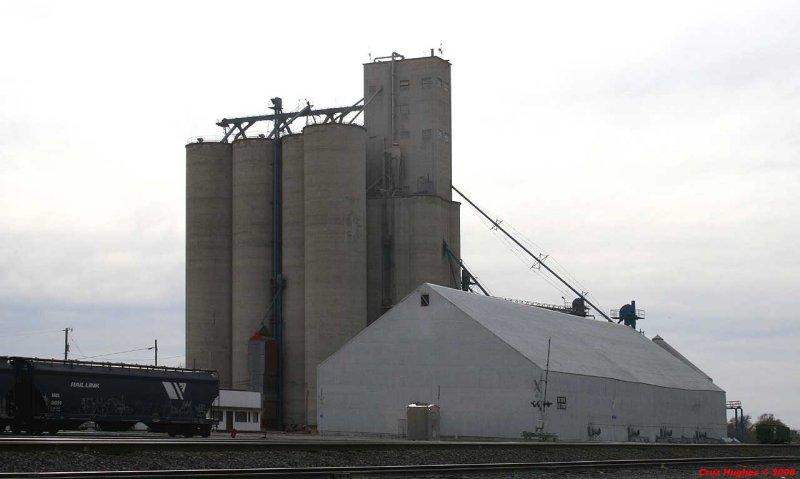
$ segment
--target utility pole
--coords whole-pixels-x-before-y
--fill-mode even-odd
[[[73,331],[73,328],[66,327],[63,331],[65,332],[64,349],[64,361],[68,360],[69,345],[68,340],[68,335],[70,331]]]
[[[154,346],[152,347],[146,348],[149,350],[154,350],[155,358],[154,365],[157,366],[158,364],[158,346],[157,339],[155,339]]]

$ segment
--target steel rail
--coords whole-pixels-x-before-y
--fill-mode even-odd
[[[369,476],[387,476],[402,477],[411,475],[453,473],[467,474],[534,471],[574,471],[578,470],[690,466],[695,465],[701,466],[755,464],[765,465],[769,464],[800,463],[800,456],[749,456],[743,457],[673,458],[669,459],[632,459],[519,463],[447,464],[392,466],[362,466],[290,468],[221,469],[167,470],[119,471],[43,472],[22,472],[0,473],[0,477],[79,479],[95,477],[122,478],[173,478],[210,477],[265,478],[335,478]]]
[[[308,449],[328,448],[333,449],[361,448],[434,449],[460,449],[471,448],[488,449],[517,448],[524,449],[545,447],[559,449],[567,448],[590,449],[634,449],[689,448],[697,450],[710,449],[742,449],[774,450],[797,449],[800,454],[800,444],[739,444],[660,442],[547,442],[525,441],[435,441],[381,440],[376,441],[360,439],[298,439],[290,440],[240,437],[236,439],[222,438],[196,438],[192,439],[159,437],[149,437],[145,434],[122,436],[111,435],[89,436],[82,434],[59,434],[54,436],[26,436],[0,435],[0,448],[29,447],[46,448],[124,446],[142,447],[147,446],[171,448],[190,447],[266,447]]]

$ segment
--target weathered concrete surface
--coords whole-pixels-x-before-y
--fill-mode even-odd
[[[399,144],[402,158],[398,181],[400,194],[430,194],[451,200],[452,156],[451,110],[450,63],[438,57],[423,57],[394,62],[394,90],[395,96],[394,135],[392,135],[391,95],[392,85],[391,61],[364,64],[364,96],[368,99],[381,90],[365,109],[365,125],[368,134],[367,149],[367,186],[371,185],[381,178],[383,168],[384,150],[392,146],[392,138]]]
[[[217,370],[222,388],[231,388],[231,202],[232,194],[231,145],[215,143],[194,143],[186,146],[186,367]]]
[[[366,324],[366,198],[364,186],[365,164],[365,130],[359,126],[334,124],[307,126],[304,130],[304,182],[305,274],[305,373],[311,398],[316,398],[316,367],[326,358],[359,332]],[[309,424],[316,424],[316,401],[309,403]]]
[[[372,322],[385,312],[388,308],[414,290],[419,284],[427,282],[457,288],[460,282],[458,270],[454,270],[442,250],[442,242],[446,241],[456,256],[460,256],[460,223],[459,218],[460,204],[430,195],[411,195],[388,198],[372,198],[368,199],[368,313],[368,322]],[[383,242],[382,224],[386,214],[391,238],[386,249],[387,242]],[[387,305],[387,290],[392,301]]]
[[[286,280],[283,315],[284,321],[283,335],[284,353],[284,423],[289,425],[294,424],[307,424],[307,385],[305,379],[305,262],[304,171],[303,135],[298,134],[282,137],[282,245],[283,257],[282,270]]]
[[[272,300],[271,284],[272,268],[272,201],[273,183],[272,141],[260,138],[236,140],[232,146],[232,322],[231,331],[232,373],[232,387],[238,389],[250,389],[250,374],[248,366],[248,343],[267,312]]]

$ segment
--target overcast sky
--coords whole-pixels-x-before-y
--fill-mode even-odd
[[[800,251],[800,5],[796,2],[494,2],[475,9],[466,4],[406,1],[384,8],[381,2],[72,2],[0,1],[0,309],[0,354],[57,357],[63,355],[63,327],[74,327],[73,358],[136,350],[99,359],[151,361],[153,340],[158,338],[161,362],[177,365],[184,360],[185,141],[195,135],[218,135],[217,118],[266,113],[269,98],[280,95],[290,110],[306,97],[317,107],[350,105],[362,97],[362,62],[397,51],[409,57],[423,56],[442,45],[444,57],[452,62],[453,184],[535,244],[552,265],[564,267],[606,311],[635,299],[647,316],[640,324],[649,338],[658,333],[711,376],[749,414],[773,413],[795,428],[800,427],[800,322]],[[514,255],[465,204],[462,208],[462,256],[494,295],[557,303],[565,296]]]

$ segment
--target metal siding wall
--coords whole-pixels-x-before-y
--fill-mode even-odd
[[[445,436],[462,436],[519,438],[523,430],[533,430],[539,413],[529,403],[537,397],[533,381],[544,377],[544,371],[428,287],[424,285],[320,366],[319,386],[325,394],[321,405],[324,415],[323,432],[348,432],[395,434],[409,401],[436,402],[441,408],[441,433]],[[616,380],[601,377],[566,374],[551,371],[547,398],[555,404],[546,413],[546,430],[560,434],[562,440],[588,441],[587,426],[591,423],[602,429],[598,441],[627,441],[627,427],[631,426],[653,442],[662,424],[673,431],[673,438],[692,437],[697,430],[718,438],[725,434],[725,393],[718,391],[684,390]],[[420,307],[419,292],[430,293],[430,307]],[[557,410],[557,396],[567,397],[567,410]]]
[[[533,381],[544,379],[544,371],[429,287],[424,285],[319,366],[319,385],[325,391],[321,406],[324,417],[323,432],[349,432],[395,434],[409,401],[436,402],[441,408],[441,431],[444,436],[465,436],[518,438],[523,430],[533,431],[539,414],[529,403],[538,398]],[[717,439],[725,434],[725,392],[719,391],[685,390],[599,377],[550,372],[547,399],[555,404],[546,413],[546,431],[559,433],[562,440],[588,441],[587,427],[590,423],[601,429],[598,441],[626,441],[629,425],[653,442],[662,426],[672,430],[673,438],[693,438],[697,430]],[[430,306],[420,307],[418,293],[430,293]],[[557,410],[557,396],[567,397],[567,409]]]
[[[316,425],[316,367],[326,358],[359,332],[366,324],[366,254],[365,129],[354,125],[323,124],[305,127],[304,132],[304,198],[305,228],[305,282],[306,306],[305,343],[306,349],[305,362],[306,378],[310,392],[309,422]]]
[[[218,370],[221,387],[231,387],[231,173],[231,145],[215,143],[195,143],[186,145],[186,359],[187,367]]]
[[[305,275],[304,198],[304,145],[303,136],[298,134],[283,137],[282,159],[282,233],[283,273],[286,280],[286,288],[284,292],[284,327],[283,331],[284,359],[284,424],[306,424],[306,397],[307,387],[305,378]]]
[[[232,387],[240,389],[250,389],[250,375],[248,367],[248,341],[257,330],[271,303],[272,249],[272,140],[257,138],[234,141],[232,148],[232,206],[232,325],[231,329],[232,373]]]

